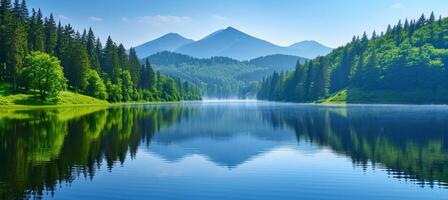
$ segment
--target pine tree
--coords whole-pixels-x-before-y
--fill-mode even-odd
[[[41,14],[40,8],[37,13],[33,8],[32,12],[32,16],[30,22],[30,26],[28,35],[29,37],[28,41],[30,41],[29,44],[29,49],[32,51],[45,51],[45,43],[44,41],[45,39],[43,27],[42,12]]]
[[[428,18],[429,23],[433,24],[435,21],[435,17],[434,12],[431,12],[430,16],[429,20]]]
[[[83,29],[83,31],[80,41],[81,39],[82,44],[86,45],[87,43],[87,33],[86,29]]]
[[[21,6],[19,0],[15,0],[13,4],[12,12],[11,12],[13,16],[17,19],[20,19],[21,17],[21,13],[20,15],[21,11]]]
[[[117,54],[118,58],[119,68],[123,70],[129,70],[129,60],[128,56],[126,52],[126,50],[122,44],[120,44],[117,48]]]
[[[129,69],[132,79],[134,86],[134,87],[138,87],[138,83],[140,82],[141,72],[141,65],[138,57],[134,48],[131,48],[129,51]]]
[[[389,34],[392,30],[391,25],[390,27],[390,23],[387,27],[386,34]]]
[[[57,32],[57,40],[55,50],[55,55],[59,58],[61,58],[63,56],[63,52],[65,49],[64,30],[61,24],[61,22],[58,23]]]
[[[377,38],[377,35],[375,29],[372,34],[371,40],[372,38],[372,40]]]
[[[91,61],[91,68],[98,71],[99,72],[101,72],[101,57],[103,49],[102,44],[99,38],[97,38],[94,45],[94,49],[92,53],[92,57],[90,61]]]
[[[56,25],[53,15],[51,14],[49,18],[46,20],[45,21],[45,28],[44,26],[45,34],[45,42],[46,52],[51,55],[54,55],[58,39],[57,37],[58,35],[57,30],[58,32]]]
[[[6,79],[8,75],[7,68],[9,67],[7,62],[8,58],[8,48],[9,48],[12,36],[12,23],[13,25],[11,10],[11,4],[10,0],[1,0],[0,3],[0,79]]]
[[[20,5],[20,14],[21,18],[25,20],[26,21],[28,20],[29,16],[29,11],[27,7],[26,0],[22,0],[21,4]]]
[[[110,36],[109,36],[106,42],[106,45],[102,53],[101,60],[101,70],[105,73],[112,77],[115,71],[119,69],[119,61],[118,57],[117,48],[115,44],[112,40]]]
[[[13,24],[11,32],[11,40],[8,47],[8,52],[7,56],[8,58],[7,63],[8,69],[8,73],[12,82],[13,88],[15,92],[18,88],[18,84],[19,74],[23,66],[27,51],[27,35],[26,30],[24,24],[20,21],[16,20]]]
[[[64,56],[62,60],[62,65],[64,69],[64,73],[68,80],[71,87],[76,90],[80,91],[84,90],[87,86],[87,74],[90,69],[90,62],[88,58],[87,52],[83,44],[78,41],[73,41],[69,44],[69,48],[65,51]]]
[[[416,24],[417,27],[415,28],[420,28],[421,27],[425,24],[426,20],[426,18],[424,14],[422,14],[420,18],[418,20]]]
[[[89,57],[90,57],[96,53],[95,50],[95,45],[96,39],[94,34],[91,28],[90,27],[88,32],[85,41],[86,39],[86,48],[89,55]]]
[[[94,34],[91,28],[89,28],[87,35],[83,37],[85,37],[85,44],[89,58],[90,62],[91,68],[97,71],[101,70],[100,69],[100,61],[98,55],[101,55],[97,53],[102,51],[100,50],[102,49],[98,50],[96,48],[96,42],[97,42]]]
[[[11,7],[11,2],[7,0],[2,0],[0,6],[0,54],[1,78],[10,80],[12,84],[14,90],[17,90],[18,82],[18,76],[21,68],[22,68],[26,52],[27,52],[26,46],[27,46],[25,23],[22,19],[19,18],[19,11],[16,9],[20,7],[20,5],[16,0],[14,3],[14,8]]]
[[[148,89],[150,90],[154,88],[156,84],[157,80],[156,74],[151,65],[148,58],[146,61],[144,65],[142,65],[141,75],[140,80],[140,88],[144,89]]]

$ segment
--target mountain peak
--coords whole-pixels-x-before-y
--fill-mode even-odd
[[[305,41],[298,42],[291,45],[287,48],[293,49],[292,50],[298,54],[296,55],[301,55],[304,57],[309,58],[313,58],[319,56],[325,55],[332,51],[332,48],[331,48],[313,40],[303,40]]]
[[[305,40],[298,42],[291,45],[289,46],[295,48],[305,46],[317,46],[327,48],[331,48],[329,47],[328,47],[314,40]]]
[[[233,33],[243,34],[248,35],[243,32],[233,27],[230,26],[228,27],[227,28],[222,30],[222,32]]]
[[[182,37],[184,37],[180,35],[180,34],[172,32],[168,33],[161,37],[167,36],[171,36]]]
[[[237,29],[231,26],[230,26],[225,29],[223,30],[232,31],[239,31]]]
[[[304,40],[299,42],[298,42],[291,45],[289,46],[291,47],[295,47],[305,45],[321,46],[325,46],[323,45],[318,42],[314,40]]]
[[[156,39],[156,40],[164,38],[174,38],[178,39],[191,40],[187,38],[186,38],[179,34],[177,33],[172,32],[168,33]]]
[[[189,39],[186,38],[177,33],[175,33],[171,32],[149,42],[143,44],[136,47],[137,55],[141,58],[148,57],[148,56],[158,52],[167,51],[174,51],[178,48],[184,45],[194,42],[193,40]]]

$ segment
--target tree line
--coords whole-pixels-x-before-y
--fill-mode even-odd
[[[440,17],[436,19],[433,12],[428,19],[424,14],[417,20],[405,20],[404,23],[400,20],[396,26],[388,26],[386,31],[379,34],[374,31],[370,37],[365,33],[360,37],[355,35],[350,43],[336,49],[326,56],[322,56],[302,64],[297,64],[295,71],[290,73],[274,73],[262,81],[257,95],[259,99],[284,101],[307,102],[324,99],[340,91],[355,89],[362,91],[391,91],[395,94],[412,91],[424,91],[432,95],[448,96],[448,19]]]
[[[113,102],[146,100],[144,101],[171,101],[201,99],[201,94],[200,88],[188,82],[164,76],[154,70],[148,60],[142,64],[136,54],[135,49],[132,48],[128,50],[121,44],[117,45],[109,36],[104,46],[91,29],[85,30],[81,33],[74,30],[70,24],[65,25],[57,24],[52,14],[48,17],[44,17],[41,11],[32,9],[30,14],[25,1],[15,0],[13,4],[10,0],[1,0],[0,5],[0,82],[11,84],[14,92],[32,92],[38,89],[32,81],[39,82],[42,77],[49,77],[55,75],[53,70],[46,70],[47,76],[36,76],[38,69],[47,69],[43,63],[54,63],[57,69],[59,65],[63,71],[62,78],[57,80],[62,84],[67,86],[69,90]],[[43,85],[51,87],[51,81],[47,81],[50,85]],[[35,68],[26,68],[31,65]]]

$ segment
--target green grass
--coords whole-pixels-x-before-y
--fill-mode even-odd
[[[101,100],[88,96],[68,91],[64,91],[59,94],[57,98],[55,98],[42,102],[35,94],[14,93],[10,84],[0,83],[0,106],[14,107],[15,106],[55,106],[78,105],[106,105],[110,104],[106,101]]]
[[[355,88],[350,88],[339,91],[327,98],[319,101],[316,103],[333,104],[362,103],[370,104],[375,103],[400,104],[446,104],[448,101],[448,90],[443,89],[427,90],[420,90],[418,89],[406,91],[382,90],[367,91]]]

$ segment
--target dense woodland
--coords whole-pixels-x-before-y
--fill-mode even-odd
[[[104,45],[100,41],[91,29],[80,32],[74,30],[70,25],[57,24],[53,16],[44,17],[41,10],[33,10],[30,14],[25,0],[17,0],[13,3],[9,0],[1,0],[0,11],[0,83],[10,83],[14,92],[19,93],[25,92],[30,93],[34,92],[34,84],[30,83],[30,77],[37,79],[36,76],[29,76],[30,74],[35,75],[37,67],[31,70],[26,67],[44,62],[38,59],[43,58],[50,63],[54,63],[56,68],[59,62],[62,67],[66,85],[69,90],[113,102],[146,100],[144,101],[170,101],[200,99],[202,94],[199,88],[188,82],[164,76],[154,70],[148,60],[141,64],[134,49],[126,50],[122,44],[118,45],[109,37]],[[51,77],[51,71],[50,73],[40,77]],[[32,71],[26,75],[25,71]]]
[[[343,91],[347,92],[347,103],[352,99],[358,99],[351,102],[368,102],[369,97],[373,99],[375,95],[364,95],[385,92],[398,98],[398,102],[435,103],[448,103],[448,19],[440,17],[437,20],[432,12],[428,19],[424,14],[417,20],[410,20],[400,21],[393,28],[389,25],[386,32],[378,34],[374,31],[370,37],[365,33],[360,37],[355,36],[350,43],[337,49],[325,56],[319,57],[304,64],[298,64],[295,71],[291,73],[275,73],[262,81],[258,95],[259,99],[301,102],[309,102],[327,98],[333,94]],[[381,94],[375,101],[382,101]]]
[[[152,55],[148,57],[155,69],[160,70],[163,74],[182,79],[201,86],[204,96],[211,98],[254,98],[256,94],[258,81],[265,77],[270,75],[274,72],[287,71],[293,71],[297,62],[304,63],[307,59],[295,56],[288,56],[279,54],[261,57],[247,61],[241,61],[226,57],[196,58],[190,56],[172,52],[164,51]]]

